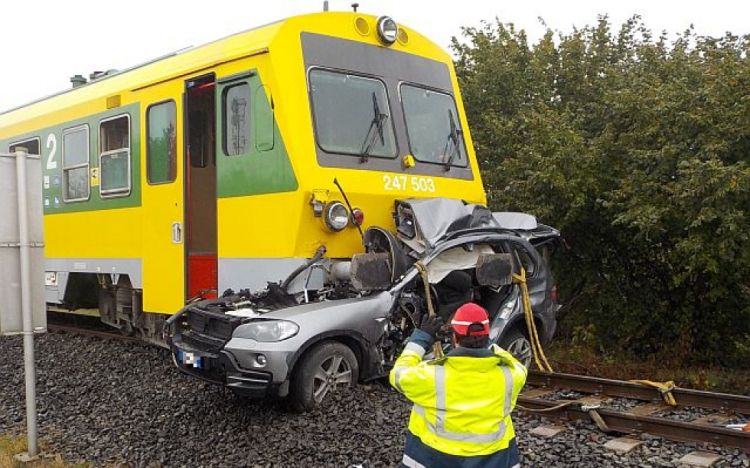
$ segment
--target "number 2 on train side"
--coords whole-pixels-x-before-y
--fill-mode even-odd
[[[57,169],[57,163],[54,159],[56,154],[57,144],[56,136],[53,134],[49,134],[46,141],[46,146],[50,151],[49,155],[47,159],[46,168],[48,170],[52,170]]]

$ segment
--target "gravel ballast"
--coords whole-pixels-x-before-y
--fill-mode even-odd
[[[243,399],[219,387],[183,375],[173,366],[167,350],[136,343],[71,335],[48,334],[36,336],[37,384],[40,438],[48,448],[70,462],[87,461],[97,466],[166,467],[360,467],[366,468],[398,466],[411,404],[393,390],[378,382],[335,394],[316,411],[300,415],[289,411],[283,403]],[[528,431],[549,421],[516,411],[514,419],[524,466],[563,467],[677,467],[679,458],[695,450],[712,451],[723,455],[716,467],[750,467],[750,458],[738,450],[670,442],[643,434],[643,444],[629,454],[618,454],[603,447],[612,437],[600,433],[593,424],[584,422],[566,423],[567,430],[551,439],[532,436]],[[0,338],[0,435],[15,435],[25,432],[24,386],[22,342],[20,337]]]

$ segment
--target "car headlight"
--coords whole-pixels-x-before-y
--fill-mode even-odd
[[[262,342],[274,342],[286,340],[296,335],[299,331],[299,326],[294,322],[283,320],[259,320],[242,325],[235,330],[234,336],[238,338],[244,338],[251,339]]]
[[[327,227],[332,231],[337,232],[342,230],[349,224],[349,213],[345,205],[339,201],[333,201],[326,204],[324,212],[324,220]]]

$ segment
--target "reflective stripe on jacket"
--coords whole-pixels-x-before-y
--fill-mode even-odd
[[[426,346],[412,338],[390,372],[390,383],[414,403],[408,430],[425,445],[441,453],[463,457],[471,457],[489,455],[508,448],[515,435],[510,415],[526,379],[527,369],[509,353],[495,345],[488,349],[477,350],[462,348],[455,350],[442,359],[422,362]],[[426,462],[412,457],[418,464]],[[405,459],[412,456],[406,452]]]

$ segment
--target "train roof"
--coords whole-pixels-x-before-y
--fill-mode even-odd
[[[120,71],[113,71],[80,86],[68,89],[21,106],[0,112],[0,138],[6,138],[2,129],[48,113],[58,111],[78,104],[128,91],[133,91],[182,76],[188,76],[203,70],[209,70],[216,65],[267,52],[277,37],[307,31],[338,36],[367,41],[380,46],[373,32],[367,38],[355,32],[354,24],[358,17],[367,19],[374,26],[376,18],[372,15],[350,12],[318,12],[289,18],[256,27],[224,37],[200,46],[186,48]],[[446,52],[421,35],[399,23],[399,27],[408,31],[410,44],[418,44],[421,52],[428,51],[431,56],[446,60],[451,60]],[[403,51],[414,50],[413,46]],[[398,42],[393,48],[399,49]]]

